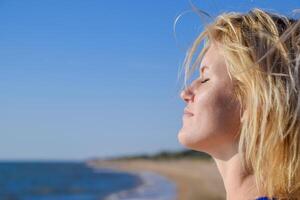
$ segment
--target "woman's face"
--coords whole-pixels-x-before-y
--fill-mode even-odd
[[[224,58],[218,48],[221,48],[214,44],[213,43],[203,57],[200,68],[200,76],[192,82],[190,86],[181,93],[181,98],[187,103],[183,117],[183,124],[178,134],[178,139],[181,144],[191,149],[205,152],[211,155],[217,154],[232,150],[237,143],[237,139],[235,137],[238,133],[240,122],[240,104],[233,96],[233,85],[228,73],[227,70]]]

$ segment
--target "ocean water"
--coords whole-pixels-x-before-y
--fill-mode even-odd
[[[82,162],[0,162],[0,199],[3,200],[151,200],[174,200],[176,196],[176,192],[175,185],[165,178],[154,173],[150,172],[126,173],[108,169],[100,168],[96,169],[88,166]]]

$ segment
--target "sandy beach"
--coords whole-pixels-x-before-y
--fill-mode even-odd
[[[225,200],[226,195],[224,186],[216,165],[213,160],[183,159],[161,160],[153,160],[138,159],[134,160],[130,160],[114,161],[110,160],[100,161],[93,161],[92,165],[96,167],[109,168],[125,171],[131,172],[144,171],[150,171],[155,172],[167,178],[175,183],[176,185],[178,200]]]

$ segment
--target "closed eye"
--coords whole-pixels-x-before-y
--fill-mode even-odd
[[[200,82],[203,83],[204,83],[208,81],[210,79],[206,79],[202,81]]]

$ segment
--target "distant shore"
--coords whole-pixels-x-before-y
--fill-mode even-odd
[[[150,171],[158,173],[166,177],[175,183],[177,188],[177,192],[178,200],[225,200],[226,195],[224,186],[216,165],[214,161],[210,160],[193,159],[185,158],[183,159],[155,160],[143,159],[121,160],[94,160],[89,163],[96,167],[102,168],[100,167],[115,169],[129,172],[146,171]]]

